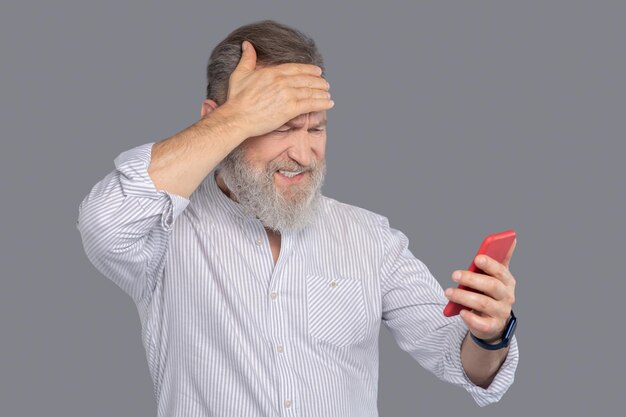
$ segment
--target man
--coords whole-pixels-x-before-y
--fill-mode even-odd
[[[96,185],[80,204],[78,224],[87,256],[95,267],[129,294],[137,305],[159,416],[259,416],[282,415],[317,416],[377,416],[378,342],[380,322],[385,324],[401,348],[439,378],[466,389],[480,406],[498,401],[512,383],[518,359],[516,338],[504,349],[492,350],[479,346],[469,333],[491,344],[499,341],[511,312],[515,281],[508,268],[512,250],[502,265],[491,258],[480,268],[489,275],[461,271],[460,283],[483,291],[486,295],[455,289],[447,297],[426,266],[409,252],[407,236],[390,226],[387,217],[323,196],[320,191],[324,180],[327,110],[333,107],[316,44],[305,34],[269,19],[237,28],[213,50],[208,67],[209,85],[199,121],[164,141],[144,144],[120,154],[115,160],[115,169]],[[462,316],[444,317],[443,308],[449,299],[473,308]]]

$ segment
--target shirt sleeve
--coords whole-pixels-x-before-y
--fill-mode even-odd
[[[153,288],[157,276],[162,270],[169,241],[169,233],[175,220],[185,209],[191,200],[162,190],[157,190],[147,171],[151,158],[153,142],[141,145],[121,153],[114,159],[115,169],[98,182],[84,198],[79,206],[76,226],[80,233],[85,253],[94,267],[116,284],[137,303]]]
[[[386,252],[381,271],[382,321],[403,351],[407,352],[423,367],[434,374],[439,379],[461,387],[471,394],[476,403],[481,407],[498,401],[513,383],[519,357],[516,336],[512,338],[507,356],[489,387],[485,389],[473,383],[465,373],[460,356],[461,344],[468,331],[468,327],[459,315],[448,317],[444,316],[443,311],[448,301],[441,286],[423,262],[416,258],[409,249],[409,242],[406,234],[390,227],[386,217],[383,222],[383,234],[386,245]]]

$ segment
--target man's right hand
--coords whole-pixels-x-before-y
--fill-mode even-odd
[[[239,63],[230,76],[226,101],[223,105],[232,111],[247,137],[259,136],[272,131],[301,114],[326,110],[334,106],[330,99],[329,84],[321,75],[321,68],[315,65],[295,63],[280,64],[266,67],[256,68],[256,51],[250,42],[244,41],[247,46],[243,51]]]

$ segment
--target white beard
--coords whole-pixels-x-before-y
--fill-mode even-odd
[[[218,164],[217,169],[221,177],[229,190],[243,208],[246,214],[254,214],[262,223],[265,227],[279,233],[300,230],[313,222],[319,209],[319,202],[326,171],[325,159],[306,168],[305,176],[297,183],[277,187],[275,179],[277,169],[284,169],[298,171],[305,168],[301,166],[295,167],[291,164],[287,168],[285,162],[275,162],[268,164],[262,172],[250,167],[246,160],[243,147],[239,146]]]

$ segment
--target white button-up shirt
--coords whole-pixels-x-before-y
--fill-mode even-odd
[[[151,157],[152,141],[121,153],[114,161],[116,168],[95,185],[80,204],[77,225],[87,257],[95,267],[135,300],[142,327],[142,336],[160,417],[190,417],[229,416],[378,417],[377,400],[380,323],[386,326],[400,347],[437,377],[467,390],[480,407],[499,400],[513,382],[518,360],[517,340],[513,337],[507,357],[488,390],[473,384],[464,373],[460,358],[460,347],[468,328],[458,315],[450,318],[442,314],[447,301],[442,288],[426,266],[410,252],[406,235],[390,226],[387,217],[322,195],[315,223],[298,232],[282,234],[279,258],[275,264],[264,225],[254,216],[246,216],[240,204],[230,199],[217,186],[213,170],[188,199],[156,188],[147,172]]]

